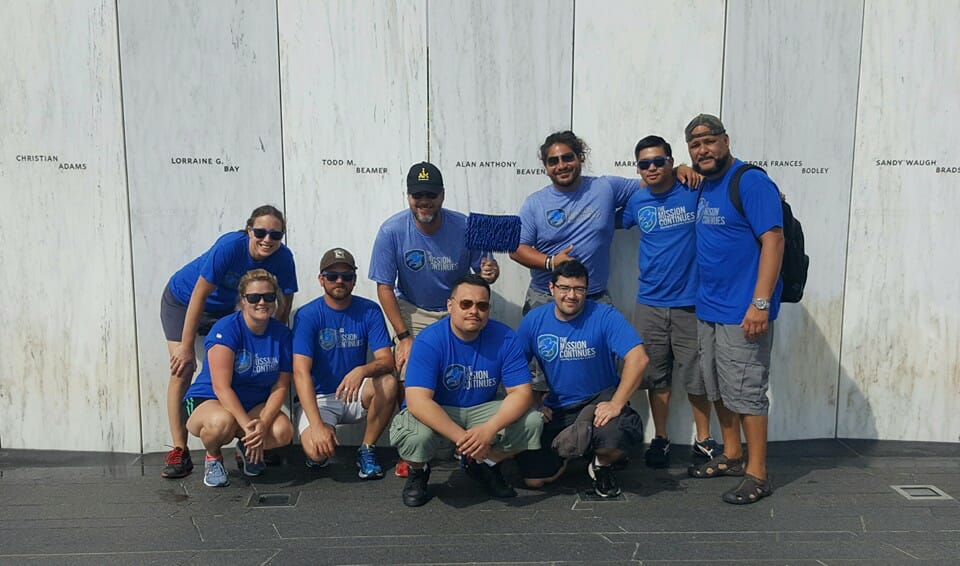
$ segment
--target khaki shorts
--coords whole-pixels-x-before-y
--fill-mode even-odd
[[[635,308],[633,324],[644,343],[644,348],[649,358],[649,363],[641,386],[646,389],[660,390],[671,389],[674,375],[684,384],[687,393],[701,396],[707,394],[699,365],[697,320],[694,307],[657,307],[637,303]]]
[[[397,447],[400,458],[406,461],[420,463],[453,455],[454,444],[415,418],[407,408],[395,416],[390,427],[390,443]],[[498,432],[494,440],[493,446],[501,451],[509,453],[539,449],[543,423],[542,412],[530,410],[519,419]],[[454,422],[465,429],[487,422],[500,408],[501,401],[492,401],[472,407],[463,408],[459,407],[441,406]]]
[[[708,400],[712,401],[721,400],[726,408],[738,414],[753,415],[768,415],[769,401],[767,396],[771,353],[773,341],[774,323],[770,322],[768,330],[757,342],[750,342],[745,339],[742,328],[736,324],[729,325],[707,322],[700,320],[698,326],[700,363]]]

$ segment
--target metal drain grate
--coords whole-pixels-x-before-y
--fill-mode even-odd
[[[285,492],[283,493],[253,493],[247,503],[247,508],[271,508],[294,507],[297,503],[299,498],[300,492]]]
[[[908,500],[952,500],[952,497],[937,487],[932,485],[893,485],[893,489]]]

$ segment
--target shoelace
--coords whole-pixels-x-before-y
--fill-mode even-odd
[[[371,468],[376,466],[375,454],[371,451],[361,450],[360,455],[361,464],[365,467],[369,467]]]
[[[181,464],[183,460],[183,456],[184,452],[182,449],[174,449],[167,454],[164,459],[166,464]]]

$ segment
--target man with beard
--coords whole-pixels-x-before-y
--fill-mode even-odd
[[[538,448],[543,423],[539,413],[531,409],[534,400],[526,360],[516,334],[504,324],[489,319],[490,287],[484,279],[474,273],[455,281],[447,302],[448,317],[425,328],[412,346],[407,376],[406,408],[395,417],[390,430],[390,438],[401,458],[410,463],[410,472],[402,493],[403,504],[414,508],[428,502],[429,461],[455,449],[464,460],[467,474],[483,485],[492,496],[500,498],[516,497],[516,493],[505,481],[500,471],[500,462],[517,452]],[[501,383],[507,392],[505,398],[497,401],[497,393]]]
[[[446,304],[454,281],[473,270],[491,284],[499,278],[499,266],[495,260],[483,257],[482,252],[468,250],[465,245],[467,218],[463,214],[442,208],[444,197],[444,186],[441,171],[432,163],[423,162],[412,165],[407,176],[409,211],[398,212],[382,224],[375,240],[368,277],[376,283],[379,302],[393,330],[395,347],[395,366],[402,382],[405,376],[407,361],[415,338],[423,328],[447,316]],[[397,465],[396,475],[406,477],[406,464],[402,462]]]
[[[733,173],[746,164],[731,156],[728,136],[721,121],[716,116],[701,114],[694,118],[684,131],[694,168],[705,177],[698,205],[696,232],[700,287],[696,298],[700,359],[708,399],[714,401],[723,435],[723,453],[701,465],[691,466],[688,471],[692,477],[707,478],[726,475],[744,477],[739,485],[723,494],[723,501],[734,504],[750,504],[772,494],[773,488],[767,474],[766,461],[769,400],[767,394],[774,322],[779,311],[782,282],[779,276],[784,247],[779,190],[764,172],[755,169],[745,172],[739,182],[739,195],[743,212],[738,211],[730,198],[729,185]],[[748,459],[745,465],[741,441],[741,428],[747,442]]]
[[[603,498],[616,497],[622,492],[613,471],[613,464],[622,459],[629,444],[643,439],[641,419],[629,405],[629,399],[639,386],[648,361],[641,339],[626,319],[614,307],[586,300],[589,281],[588,271],[579,261],[571,260],[559,264],[553,272],[549,287],[555,302],[533,309],[521,322],[518,333],[528,358],[536,358],[545,375],[551,392],[542,399],[541,410],[546,421],[540,449],[517,454],[517,462],[528,486],[537,488],[558,478],[567,464],[551,448],[554,439],[569,427],[583,426],[576,421],[586,422],[590,429],[589,446],[582,446],[590,460],[587,471],[594,481],[594,493]],[[624,359],[622,378],[617,375],[615,358]]]
[[[381,310],[375,302],[352,295],[356,280],[357,267],[353,255],[343,248],[334,248],[323,254],[318,279],[325,294],[301,307],[295,318],[293,333],[293,360],[294,380],[301,407],[297,410],[301,444],[307,459],[307,466],[314,469],[325,467],[339,442],[336,435],[336,425],[365,422],[363,442],[357,452],[357,466],[359,479],[381,479],[384,473],[377,460],[375,443],[389,423],[396,404],[398,385],[393,375],[394,363],[390,340]],[[373,361],[367,362],[368,349],[373,355]]]

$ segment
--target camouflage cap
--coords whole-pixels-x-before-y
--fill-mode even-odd
[[[725,128],[720,119],[715,116],[707,114],[700,114],[689,122],[685,129],[685,138],[688,143],[695,137],[706,135],[720,135],[726,133]],[[693,130],[701,126],[708,127],[708,131],[699,133],[694,137]]]

